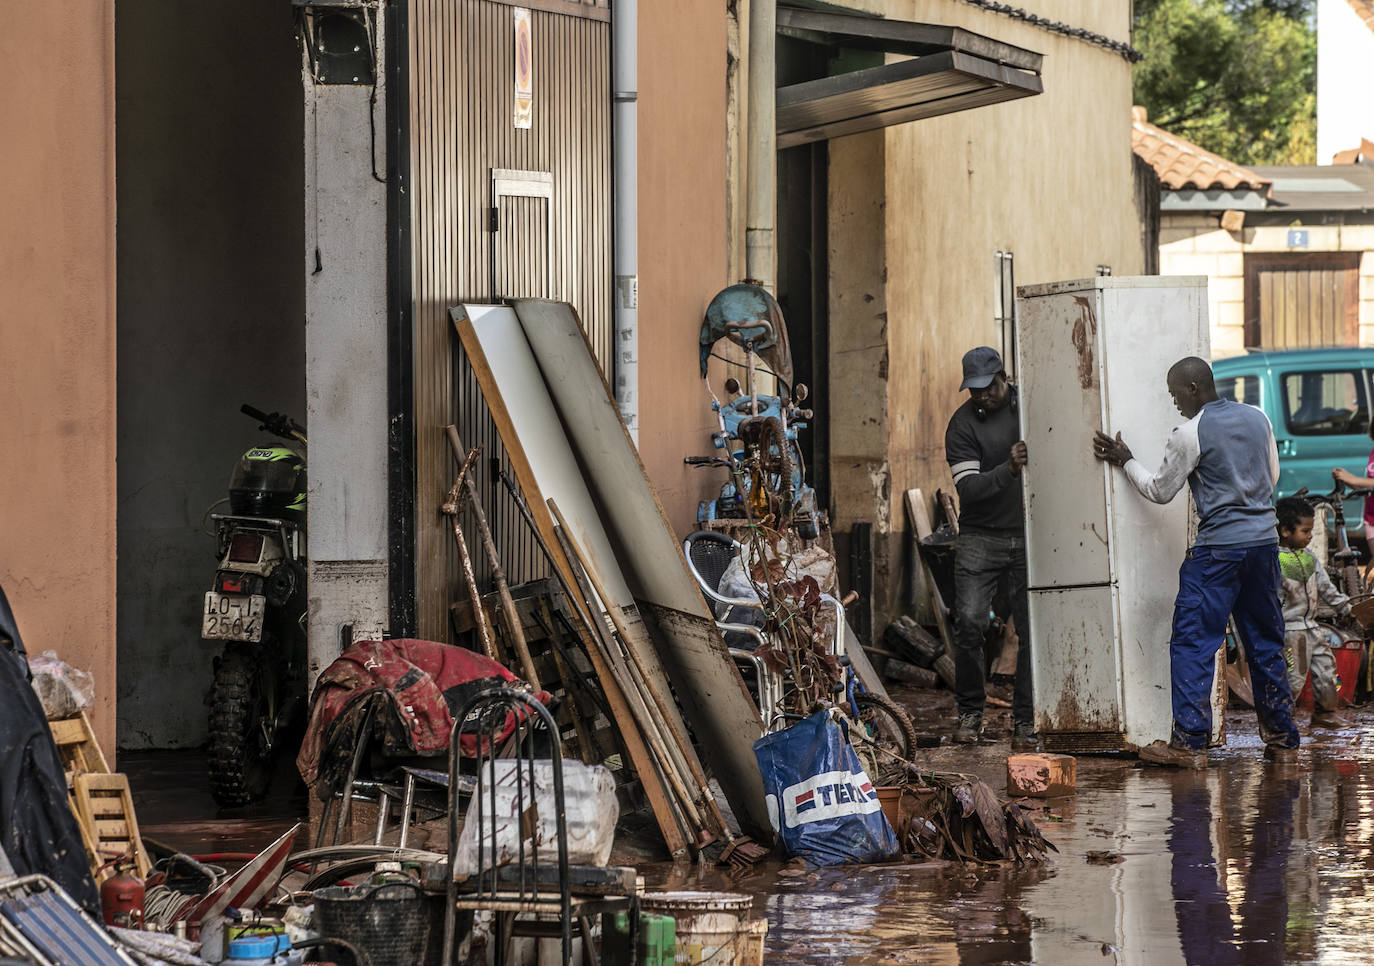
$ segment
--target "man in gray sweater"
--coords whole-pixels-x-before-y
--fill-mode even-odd
[[[1292,763],[1299,743],[1283,654],[1284,626],[1278,591],[1280,577],[1273,490],[1278,474],[1277,451],[1270,421],[1259,409],[1218,397],[1209,364],[1190,356],[1177,362],[1167,373],[1167,389],[1186,422],[1174,430],[1167,443],[1162,467],[1154,475],[1134,458],[1118,432],[1115,438],[1095,432],[1094,455],[1123,469],[1131,483],[1146,499],[1163,504],[1172,500],[1187,482],[1199,516],[1198,534],[1181,567],[1170,642],[1173,720],[1171,741],[1156,741],[1139,752],[1143,761],[1179,767],[1204,768],[1211,729],[1211,694],[1215,654],[1224,641],[1228,616],[1233,618],[1247,656],[1266,759]]]

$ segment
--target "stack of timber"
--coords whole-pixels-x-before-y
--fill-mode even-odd
[[[549,567],[553,585],[529,596],[545,604],[516,602],[484,533],[481,537],[498,593],[482,597],[468,580],[468,601],[453,608],[454,622],[476,630],[497,657],[565,697],[563,728],[584,760],[613,759],[651,808],[670,854],[681,855],[720,842],[733,861],[763,854],[763,848],[733,833],[706,777],[713,772],[743,833],[765,843],[773,838],[752,743],[763,733],[762,719],[690,574],[572,309],[565,303],[530,300],[507,306],[463,306],[451,312],[466,361],[472,368],[513,473],[503,478]],[[466,452],[452,427],[446,430],[461,472],[445,512],[471,507],[479,533],[485,529],[475,488],[463,480],[476,452]],[[465,541],[455,517],[455,537]]]

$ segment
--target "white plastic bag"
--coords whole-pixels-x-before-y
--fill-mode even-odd
[[[28,660],[33,676],[33,686],[42,704],[47,720],[58,720],[75,716],[91,707],[94,697],[94,679],[92,673],[77,668],[59,659],[55,651],[47,650],[37,657],[30,656]]]
[[[551,761],[533,761],[534,795],[531,803],[530,786],[530,762],[517,759],[499,759],[484,766],[481,784],[483,819],[481,862],[485,869],[518,861],[522,823],[517,800],[516,767],[520,766],[524,779],[524,809],[533,834],[523,835],[526,860],[530,856],[532,845],[538,844],[541,864],[557,864],[557,829]],[[564,759],[562,764],[569,864],[604,866],[609,858],[619,814],[613,776],[603,765],[589,766],[579,761]],[[454,855],[455,877],[473,876],[478,870],[477,791],[467,808]],[[491,786],[494,764],[496,816],[492,816]],[[496,829],[496,862],[492,861],[492,824]]]

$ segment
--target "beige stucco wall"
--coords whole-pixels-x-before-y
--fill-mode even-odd
[[[906,488],[951,488],[943,447],[945,423],[965,397],[957,391],[962,353],[977,344],[1001,344],[994,313],[994,253],[1000,249],[1014,252],[1017,285],[1092,276],[1100,263],[1119,275],[1139,273],[1144,266],[1140,216],[1135,207],[1130,138],[1131,69],[1118,54],[949,0],[871,4],[891,17],[964,26],[983,35],[1045,54],[1041,95],[831,141],[831,377],[836,399],[832,420],[832,460],[837,499],[837,530],[863,519],[875,524],[875,565],[892,609],[900,604],[899,539],[906,527],[902,499]],[[1129,39],[1130,5],[1126,0],[1043,0],[1023,5],[1047,18],[1123,40]],[[882,245],[855,246],[865,236],[881,237]]]
[[[697,502],[722,483],[720,472],[685,467],[683,456],[709,454],[709,434],[715,427],[698,371],[697,337],[708,301],[726,284],[726,184],[725,133],[726,7],[717,0],[683,0],[677,3],[639,3],[638,202],[640,454],[672,525],[680,535],[693,529]]]
[[[1304,225],[1309,244],[1301,250],[1288,247],[1288,226],[1245,227],[1233,233],[1219,227],[1217,214],[1164,213],[1161,217],[1160,244],[1160,274],[1201,275],[1209,276],[1209,308],[1213,358],[1244,352],[1244,257],[1245,253],[1330,252],[1361,252],[1359,290],[1359,345],[1374,345],[1374,225]]]
[[[0,356],[0,450],[8,454],[8,470],[0,476],[0,577],[29,651],[55,650],[64,659],[96,675],[95,727],[108,755],[114,752],[115,662],[115,280],[113,4],[95,0],[71,0],[60,4],[10,4],[0,44],[0,131],[4,132],[6,171],[0,182]]]

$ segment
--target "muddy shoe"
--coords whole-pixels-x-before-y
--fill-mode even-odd
[[[1206,768],[1208,763],[1205,751],[1196,751],[1171,745],[1161,740],[1157,740],[1139,750],[1138,756],[1141,761],[1155,765],[1200,770]]]
[[[982,714],[971,713],[960,715],[958,725],[952,736],[953,743],[960,744],[973,744],[977,743],[981,735],[983,723]]]
[[[1034,730],[1034,726],[1029,723],[1019,723],[1014,726],[1010,745],[1012,752],[1033,752],[1039,750],[1040,737]]]
[[[995,707],[1008,708],[1012,707],[1013,689],[1011,685],[999,682],[995,679],[985,685],[985,699],[987,703]]]
[[[1297,763],[1298,748],[1286,748],[1271,744],[1265,746],[1264,755],[1265,760],[1282,765],[1291,765]]]
[[[1341,727],[1341,721],[1339,717],[1335,712],[1318,710],[1313,713],[1310,720],[1311,727],[1330,728],[1337,728]]]

